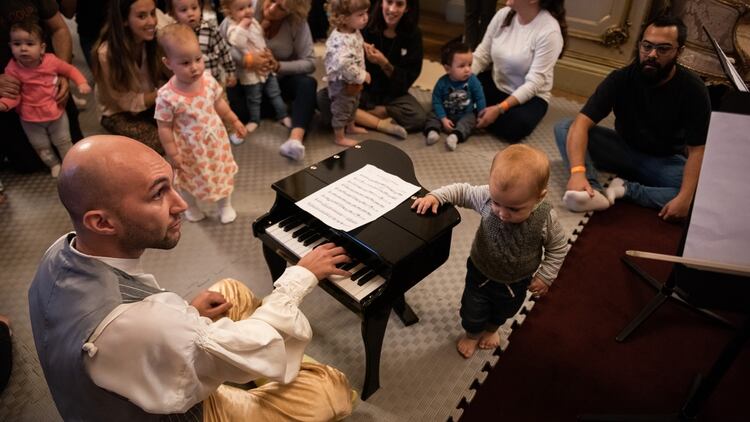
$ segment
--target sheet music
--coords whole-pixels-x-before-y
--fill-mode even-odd
[[[379,218],[418,191],[420,187],[407,182],[368,163],[362,168],[350,174],[306,197],[295,204],[332,228],[349,231]]]
[[[746,115],[717,112],[712,112],[711,119],[702,166],[689,228],[683,253],[683,257],[707,260],[738,265],[750,266],[750,224],[747,216],[750,209],[750,196],[748,192],[747,168],[750,157],[750,116]]]

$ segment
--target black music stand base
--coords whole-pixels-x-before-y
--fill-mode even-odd
[[[707,401],[722,378],[740,353],[750,337],[750,318],[746,318],[744,322],[724,348],[705,377],[698,375],[695,380],[688,396],[679,412],[675,413],[658,415],[626,415],[622,414],[598,415],[591,414],[578,416],[579,421],[617,422],[622,421],[692,421],[696,419],[703,405]]]
[[[664,283],[660,283],[642,269],[627,256],[622,256],[622,261],[626,265],[642,280],[646,282],[658,291],[656,295],[640,312],[615,338],[617,342],[624,342],[632,333],[636,329],[655,311],[668,299],[673,299],[679,304],[707,318],[730,328],[735,328],[733,324],[721,316],[706,309],[694,306],[682,299],[678,293],[679,291],[673,278],[674,272],[671,273],[668,280]]]

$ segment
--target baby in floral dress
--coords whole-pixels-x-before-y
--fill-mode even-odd
[[[166,55],[161,60],[175,74],[158,92],[155,115],[158,125],[159,137],[168,159],[176,171],[175,183],[189,206],[185,213],[186,220],[196,222],[206,217],[198,206],[197,200],[217,202],[220,221],[225,224],[234,221],[237,215],[231,204],[230,198],[234,188],[234,176],[238,169],[232,154],[228,136],[222,120],[230,122],[239,135],[244,136],[247,130],[221,96],[222,88],[210,73],[206,71],[197,37],[191,28],[182,24],[171,24],[161,29],[158,40]]]

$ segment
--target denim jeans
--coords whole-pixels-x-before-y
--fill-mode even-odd
[[[460,313],[462,326],[470,336],[474,337],[483,331],[494,331],[508,319],[516,314],[523,304],[526,297],[526,292],[531,281],[531,276],[517,282],[510,284],[501,283],[496,281],[490,280],[477,269],[469,257],[467,261],[467,271],[464,290],[462,296]]]
[[[641,206],[660,209],[678,194],[681,186],[686,157],[681,154],[662,156],[651,155],[634,149],[613,130],[595,125],[590,131],[585,162],[587,178],[593,189],[601,190],[602,186],[598,181],[597,169],[614,173],[625,180],[625,198]],[[567,135],[573,119],[564,119],[556,124],[554,130],[556,142],[566,168],[569,168],[566,145]]]
[[[277,121],[288,116],[285,103],[281,95],[281,91],[279,85],[278,80],[274,74],[269,74],[264,84],[260,83],[249,85],[242,85],[246,99],[250,122],[259,123],[261,119],[261,110],[262,96],[264,92],[269,100],[275,112]]]

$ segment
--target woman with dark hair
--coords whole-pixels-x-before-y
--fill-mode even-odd
[[[140,141],[162,154],[163,150],[158,136],[154,110],[157,88],[168,79],[157,53],[156,33],[157,21],[155,0],[110,0],[107,20],[99,38],[93,48],[92,61],[92,70],[96,83],[96,97],[101,115],[101,125],[111,133],[126,136]]]
[[[408,91],[421,72],[423,58],[422,35],[418,27],[419,11],[419,0],[377,0],[371,9],[369,24],[362,32],[365,43],[366,69],[371,74],[371,83],[364,85],[355,119],[356,124],[390,134],[403,139],[409,132],[422,131],[426,118],[426,111]],[[327,88],[318,92],[318,104],[323,122],[329,123],[331,118],[330,105]]]
[[[553,83],[554,66],[564,50],[567,28],[565,17],[564,0],[508,0],[505,7],[499,10],[491,21],[483,39],[475,51],[472,69],[482,83],[488,106],[480,113],[477,128],[486,127],[488,131],[509,142],[518,142],[531,133],[546,113]]]

